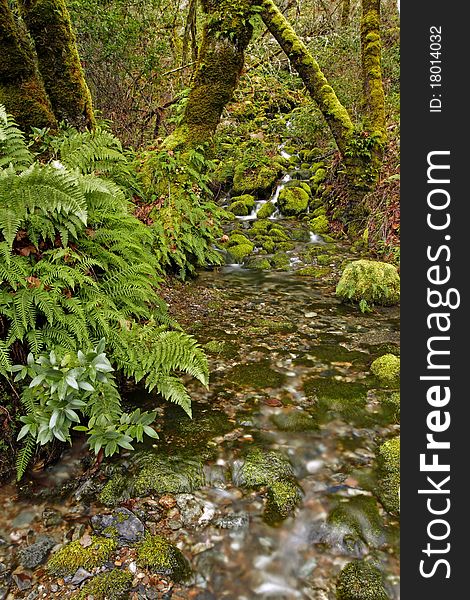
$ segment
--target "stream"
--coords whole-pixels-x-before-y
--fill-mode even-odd
[[[185,329],[195,335],[208,352],[212,374],[209,390],[188,380],[195,418],[191,422],[178,407],[159,404],[160,440],[140,447],[139,452],[166,453],[184,463],[196,459],[204,465],[200,485],[182,484],[183,491],[124,497],[116,504],[130,509],[151,533],[160,532],[177,546],[189,560],[193,573],[191,581],[174,585],[164,574],[156,578],[136,565],[131,543],[123,547],[111,561],[114,566],[132,571],[134,578],[128,598],[264,600],[335,600],[335,578],[347,561],[366,557],[383,572],[389,598],[399,600],[399,526],[397,520],[386,513],[374,494],[376,446],[399,433],[395,415],[381,399],[391,392],[381,389],[369,370],[372,360],[399,345],[399,308],[377,308],[369,315],[338,301],[333,292],[344,263],[356,259],[347,244],[325,242],[306,231],[297,237],[285,270],[259,271],[231,265],[201,273],[191,284],[166,291],[170,308]],[[5,486],[0,494],[0,577],[0,598],[73,598],[81,584],[80,578],[53,578],[42,567],[29,568],[19,561],[20,550],[46,534],[55,547],[90,532],[90,517],[113,512],[98,499],[105,483],[117,473],[133,474],[139,459],[127,452],[103,465],[99,472],[89,475],[84,443],[79,438],[55,466],[33,474],[19,486]],[[263,453],[275,451],[288,459],[301,499],[288,517],[274,521],[266,516],[267,486],[248,487],[240,474],[244,459],[256,447]],[[328,272],[320,278],[297,275],[309,257],[321,255]],[[256,216],[239,218],[236,224],[248,229]],[[298,231],[303,225],[289,219],[284,227]]]

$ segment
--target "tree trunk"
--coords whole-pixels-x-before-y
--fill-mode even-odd
[[[338,147],[343,157],[347,154],[350,141],[354,132],[354,126],[347,111],[340,102],[316,61],[272,0],[262,0],[261,5],[262,9],[261,14],[263,20],[270,32],[280,45],[292,64],[299,74],[312,98],[316,102],[324,117],[332,133]]]
[[[361,47],[364,88],[364,102],[366,111],[367,127],[371,135],[376,136],[379,142],[384,143],[386,135],[385,112],[385,98],[382,79],[381,58],[380,15],[380,0],[363,0],[362,5],[361,36]]]
[[[0,102],[15,119],[22,129],[26,131],[32,126],[41,128],[45,127],[56,128],[57,124],[41,78],[36,67],[34,52],[25,33],[16,22],[10,9],[8,0],[0,0]]]
[[[351,0],[342,0],[341,24],[342,27],[346,27],[349,23],[351,4]]]
[[[81,130],[93,128],[95,124],[92,106],[91,94],[86,83],[76,45],[75,36],[72,29],[69,13],[63,0],[19,0],[22,15],[35,44],[39,68],[41,74],[56,117]]]
[[[202,6],[205,17],[205,23],[198,61],[188,101],[181,124],[176,129],[164,142],[164,147],[171,150],[189,148],[204,144],[210,141],[217,127],[223,110],[232,97],[244,65],[244,52],[252,36],[252,27],[249,22],[253,0],[202,0]]]

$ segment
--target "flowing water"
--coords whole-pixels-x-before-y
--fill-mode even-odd
[[[152,595],[141,584],[134,598],[194,598],[242,600],[335,599],[334,584],[338,572],[350,559],[367,557],[383,571],[389,597],[398,600],[398,523],[387,515],[375,497],[375,453],[378,443],[398,433],[395,417],[380,400],[382,394],[368,368],[374,359],[398,344],[399,316],[397,308],[379,309],[365,315],[335,299],[334,288],[343,263],[353,258],[347,246],[332,245],[329,275],[320,278],[300,277],[295,271],[304,264],[305,252],[331,246],[307,231],[290,255],[290,271],[253,271],[237,265],[201,273],[197,280],[185,288],[169,291],[168,301],[183,325],[210,349],[211,381],[209,391],[189,382],[194,408],[193,425],[178,408],[159,406],[162,436],[155,446],[174,455],[188,450],[204,461],[205,485],[188,494],[176,495],[179,507],[166,514],[156,500],[131,498],[127,503],[152,531],[163,531],[189,558],[195,575],[189,585],[176,585],[169,594]],[[4,572],[14,568],[16,549],[35,540],[38,534],[47,533],[58,543],[83,535],[93,514],[111,512],[96,499],[110,469],[132,469],[133,456],[124,454],[96,474],[83,477],[85,448],[79,439],[57,464],[21,487],[5,486],[0,497],[0,561]],[[301,502],[290,517],[273,524],[265,519],[266,488],[246,489],[236,474],[246,455],[255,446],[263,451],[278,451],[289,458],[302,493]],[[31,585],[21,592],[13,582],[3,597],[34,598],[72,597],[76,586],[66,580],[55,583],[40,570],[31,574]],[[119,565],[131,565],[133,558],[124,556]],[[48,523],[47,514],[57,517]]]

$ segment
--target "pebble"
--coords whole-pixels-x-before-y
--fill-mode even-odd
[[[167,494],[160,497],[158,504],[167,510],[175,507],[176,505],[176,499],[172,496]]]

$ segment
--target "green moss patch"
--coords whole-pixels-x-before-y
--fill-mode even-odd
[[[153,573],[168,576],[175,582],[179,582],[187,580],[191,574],[191,568],[187,560],[178,548],[174,546],[161,536],[157,535],[147,535],[145,539],[137,546],[137,561],[139,565],[148,568]]]
[[[245,363],[236,366],[226,373],[227,379],[232,382],[243,387],[249,387],[254,389],[275,388],[281,387],[285,381],[285,375],[273,370],[267,360],[254,363]]]
[[[356,560],[347,564],[339,574],[336,584],[336,596],[337,600],[388,600],[388,596],[384,588],[382,574],[377,568],[364,561]]]
[[[385,509],[392,515],[399,515],[400,509],[400,438],[396,437],[387,441],[380,446],[377,453],[378,475],[378,496]]]
[[[78,595],[77,600],[88,600],[89,596],[92,596],[94,600],[125,600],[128,596],[128,592],[132,584],[133,577],[130,572],[119,569],[113,569],[113,570],[98,574],[85,584]]]
[[[336,289],[336,295],[343,300],[362,302],[387,306],[393,305],[399,302],[400,294],[400,279],[396,267],[387,263],[365,260],[361,260],[350,263],[345,268]]]
[[[294,216],[299,215],[307,211],[309,202],[309,195],[305,190],[300,187],[284,187],[279,194],[278,204],[282,213],[287,216]]]
[[[52,555],[47,564],[47,570],[51,575],[58,576],[62,576],[73,575],[77,569],[81,567],[88,570],[103,565],[117,548],[116,539],[97,536],[91,536],[90,543],[84,547],[79,539],[69,543]]]
[[[371,372],[384,384],[392,386],[396,386],[399,384],[400,376],[400,359],[396,356],[392,354],[386,354],[373,361],[371,368]]]

